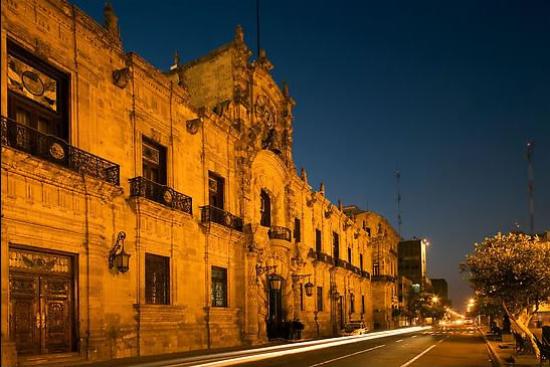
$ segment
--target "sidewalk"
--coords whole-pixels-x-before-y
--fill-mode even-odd
[[[533,354],[518,355],[515,350],[515,342],[512,335],[503,335],[502,341],[492,340],[487,337],[488,328],[484,327],[480,327],[479,330],[485,341],[492,359],[495,366],[502,367],[506,366],[523,367],[539,367],[539,362]]]

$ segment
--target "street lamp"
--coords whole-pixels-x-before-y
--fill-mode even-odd
[[[271,289],[278,291],[281,289],[282,282],[282,278],[278,275],[274,274],[272,274],[268,277]]]
[[[431,300],[433,304],[434,303],[435,304],[439,302],[439,297],[437,296],[433,296]]]

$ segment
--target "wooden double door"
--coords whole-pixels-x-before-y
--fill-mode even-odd
[[[25,252],[18,261],[26,266],[14,268],[10,267],[10,333],[16,344],[18,355],[27,355],[68,352],[74,350],[74,320],[72,258],[64,259],[67,267],[51,265],[59,256],[46,256],[42,258],[40,253],[36,253],[30,258]],[[10,266],[14,257],[10,250]]]

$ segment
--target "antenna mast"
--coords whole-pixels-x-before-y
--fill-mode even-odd
[[[533,195],[534,191],[534,179],[533,166],[532,162],[534,150],[534,141],[530,140],[527,143],[527,150],[528,172],[528,194],[529,216],[529,222],[530,234],[533,235],[535,233],[534,228],[534,199]]]
[[[395,173],[396,182],[397,198],[396,196],[397,204],[397,215],[398,231],[398,235],[401,236],[401,227],[402,223],[401,212],[400,204],[401,200],[400,187],[400,173],[398,169]]]

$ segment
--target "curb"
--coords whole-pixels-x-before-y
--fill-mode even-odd
[[[489,341],[480,328],[478,328],[478,331],[480,335],[481,335],[485,342],[488,350],[491,361],[494,367],[501,367],[510,366],[510,364],[505,363],[498,355],[498,354],[489,342]]]

